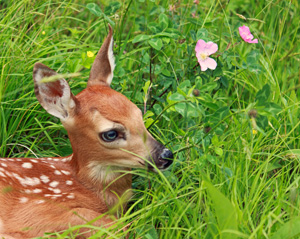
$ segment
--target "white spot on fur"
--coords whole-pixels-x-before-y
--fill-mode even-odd
[[[61,190],[57,188],[53,188],[49,187],[48,189],[51,191],[52,191],[57,194],[62,192],[61,191]]]
[[[2,163],[0,164],[4,167],[7,167],[7,164],[6,163]]]
[[[12,173],[12,174],[15,178],[19,178],[20,176],[16,173]]]
[[[19,199],[20,203],[24,203],[28,202],[29,199],[25,197],[22,197]]]
[[[4,158],[0,158],[0,160],[5,161],[7,160]]]
[[[55,169],[54,174],[59,175],[63,174],[58,170],[56,170]]]
[[[66,175],[70,175],[71,173],[70,172],[65,170],[61,170],[62,173]]]
[[[69,180],[67,180],[66,183],[68,185],[72,185],[73,183],[73,181]]]
[[[38,161],[34,159],[29,160],[34,163],[38,163]]]
[[[2,177],[6,177],[6,175],[2,172],[0,172],[0,176]]]
[[[53,190],[53,192],[57,194],[61,193],[61,190],[56,188],[56,189]]]
[[[15,160],[19,162],[23,160],[18,158]]]
[[[60,161],[59,160],[59,158],[54,158],[53,160],[56,162]]]
[[[37,204],[41,204],[45,202],[44,200],[38,200],[34,202]]]
[[[32,192],[32,191],[28,189],[27,188],[24,192],[27,194],[33,193]]]
[[[4,171],[6,170],[0,167],[0,171],[6,172]]]
[[[56,187],[59,183],[60,182],[54,181],[49,184],[51,187]]]
[[[60,161],[64,162],[69,162],[72,158],[72,154],[70,157],[64,158]]]
[[[48,183],[50,181],[49,177],[45,175],[41,175],[40,178],[43,183]]]
[[[31,163],[27,162],[25,163],[24,164],[23,162],[22,167],[27,169],[31,169],[33,166]]]
[[[19,179],[18,177],[18,179],[23,186],[35,186],[39,184],[40,184],[40,180],[39,179],[35,177],[33,178],[25,177],[24,179],[20,177]]]
[[[76,198],[75,197],[74,193],[69,193],[71,194],[67,195],[67,198],[72,199]]]
[[[50,198],[53,199],[57,199],[58,197],[62,197],[62,195],[60,194],[58,195],[54,195]]]
[[[40,189],[35,189],[34,188],[33,193],[41,193],[43,191]]]
[[[14,160],[15,159],[9,158],[7,158],[7,160],[13,162]]]

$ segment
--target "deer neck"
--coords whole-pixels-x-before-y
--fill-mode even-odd
[[[102,164],[100,160],[92,160],[87,157],[80,154],[74,152],[71,159],[70,163],[74,170],[79,181],[88,189],[94,192],[100,199],[106,203],[109,208],[114,208],[115,206],[122,207],[126,207],[126,203],[131,196],[131,190],[132,176],[130,172],[130,169]]]

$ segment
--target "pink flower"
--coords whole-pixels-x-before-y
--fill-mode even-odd
[[[208,68],[213,70],[216,69],[217,64],[215,60],[207,56],[209,56],[214,53],[218,50],[218,46],[217,44],[210,41],[206,43],[204,40],[200,39],[197,43],[195,48],[196,54],[196,56],[201,67],[201,71],[206,71]]]
[[[199,0],[194,0],[193,3],[197,5],[199,4]]]
[[[250,31],[249,27],[248,27],[244,25],[245,26],[239,27],[239,33],[241,37],[245,42],[252,43],[258,43],[258,39],[251,40],[254,38]]]

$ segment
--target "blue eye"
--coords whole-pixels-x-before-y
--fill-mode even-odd
[[[101,137],[103,141],[107,142],[111,142],[115,140],[118,136],[118,132],[115,130],[111,130],[100,134]]]

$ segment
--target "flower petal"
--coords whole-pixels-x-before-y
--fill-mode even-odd
[[[217,62],[213,59],[208,57],[204,62],[204,63],[207,67],[208,68],[212,70],[215,70],[217,66]]]
[[[206,42],[203,40],[202,39],[198,40],[198,41],[195,48],[196,54],[200,53],[198,52],[203,52],[206,46]]]
[[[251,40],[254,38],[250,31],[249,27],[248,27],[244,25],[241,27],[239,27],[239,33],[241,37],[245,42],[252,43],[258,43],[258,40],[257,39]]]
[[[206,71],[208,68],[206,65],[205,61],[199,60],[197,61],[199,62],[201,69],[201,71]]]
[[[214,54],[216,51],[217,53],[218,47],[218,45],[217,44],[210,41],[206,44],[205,52],[209,55]]]

